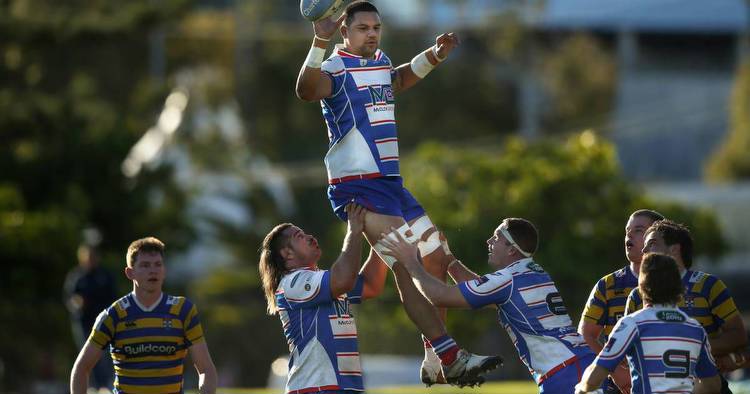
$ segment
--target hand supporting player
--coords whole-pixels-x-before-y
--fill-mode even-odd
[[[367,213],[367,209],[353,202],[352,202],[347,205],[345,209],[347,213],[347,222],[348,226],[347,233],[354,235],[360,235],[363,233],[365,225],[365,218]]]
[[[406,240],[395,228],[391,227],[391,232],[387,234],[382,233],[379,242],[384,248],[383,253],[394,258],[399,262],[413,275],[414,270],[421,269],[421,263],[416,243],[413,244]]]
[[[346,14],[342,14],[340,17],[335,20],[331,17],[324,18],[317,21],[313,22],[313,27],[315,35],[318,38],[326,41],[331,39],[346,18]]]

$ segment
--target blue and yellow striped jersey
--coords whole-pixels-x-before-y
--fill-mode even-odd
[[[739,313],[733,299],[725,285],[721,280],[714,276],[704,272],[687,270],[682,277],[685,290],[682,301],[678,305],[679,309],[683,311],[689,316],[699,322],[711,338],[715,334],[728,318],[733,317]],[[642,300],[638,291],[634,289],[628,298],[626,310],[626,314],[630,314],[642,308]]]
[[[114,364],[115,374],[115,393],[158,393],[183,393],[183,364],[189,347],[204,340],[202,328],[196,307],[186,298],[162,294],[161,298],[152,308],[145,308],[136,301],[134,293],[130,293],[118,300],[100,314],[88,340],[104,349],[108,346]]]
[[[606,339],[613,329],[618,320],[624,315],[626,302],[628,296],[632,290],[638,286],[638,279],[632,272],[629,266],[626,266],[621,269],[611,273],[600,279],[593,288],[583,312],[582,318],[603,327],[602,332]]]

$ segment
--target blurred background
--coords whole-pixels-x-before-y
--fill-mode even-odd
[[[78,349],[69,314],[69,272],[79,265],[81,244],[96,251],[97,262],[111,273],[117,296],[127,293],[132,285],[122,274],[126,247],[134,239],[153,234],[167,243],[168,292],[187,295],[197,304],[223,387],[262,387],[285,373],[285,361],[273,361],[288,354],[278,317],[267,316],[257,269],[257,250],[264,235],[278,222],[291,221],[319,237],[324,253],[321,266],[328,267],[339,252],[345,226],[335,218],[325,197],[326,175],[322,160],[328,143],[319,105],[297,100],[293,85],[312,38],[312,27],[299,16],[298,1],[168,0],[94,1],[9,0],[0,2],[0,215],[0,392],[63,393]],[[404,182],[447,235],[454,252],[475,271],[487,272],[485,242],[503,216],[525,217],[536,223],[542,235],[538,260],[554,277],[576,324],[595,280],[625,264],[623,232],[630,211],[650,207],[691,227],[697,243],[698,267],[722,277],[748,318],[750,234],[750,2],[741,0],[684,1],[674,0],[374,0],[385,22],[382,47],[397,64],[407,62],[445,30],[458,32],[463,44],[423,83],[397,98]],[[404,314],[390,278],[384,295],[359,307],[357,318],[365,364],[417,365],[423,348],[417,331]],[[493,379],[530,379],[491,311],[452,311],[448,329],[462,345],[479,353],[503,353],[507,363]],[[196,387],[193,368],[186,368],[187,387]],[[418,383],[415,368],[408,379]]]

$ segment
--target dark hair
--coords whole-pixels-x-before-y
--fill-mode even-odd
[[[635,211],[630,215],[631,217],[642,216],[649,218],[652,222],[660,221],[665,219],[665,217],[657,211],[648,209],[639,209]]]
[[[358,12],[374,12],[379,15],[378,9],[371,3],[367,1],[355,1],[347,6],[344,12],[346,16],[344,24],[348,27],[354,19],[354,15]]]
[[[164,256],[165,244],[155,237],[147,237],[133,241],[128,247],[126,255],[126,265],[132,268],[139,253],[143,252],[148,253],[158,253]]]
[[[531,254],[536,252],[538,245],[538,232],[535,226],[528,220],[520,218],[507,218],[502,221],[506,226],[508,232],[519,247],[525,252]]]
[[[639,282],[639,290],[644,303],[655,304],[678,304],[683,293],[683,287],[677,264],[671,256],[658,253],[647,253],[643,257],[640,269]]]
[[[693,258],[693,240],[689,230],[687,227],[681,224],[666,219],[655,222],[648,228],[644,234],[645,236],[652,232],[653,232],[661,236],[667,246],[678,244],[680,245],[680,250],[681,258],[685,268],[689,268],[692,266]]]
[[[293,224],[289,223],[284,223],[276,226],[266,235],[260,248],[259,271],[267,303],[267,314],[272,315],[278,311],[275,298],[275,293],[282,277],[286,273],[285,262],[279,251],[288,244],[288,237],[284,236],[283,232]]]

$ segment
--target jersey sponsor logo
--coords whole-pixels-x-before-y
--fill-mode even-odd
[[[134,321],[126,321],[124,324],[125,328],[128,329],[136,328],[137,327],[137,323]]]
[[[174,296],[168,296],[166,303],[168,305],[175,305],[179,303],[179,298]]]
[[[485,277],[484,275],[474,280],[476,286],[480,286],[483,284],[488,282],[489,280],[486,275]]]
[[[615,331],[615,333],[619,332],[623,330],[627,327],[627,323],[626,325],[625,321],[620,321],[619,324],[618,328]]]
[[[349,305],[350,305],[348,301],[345,299],[338,298],[340,299],[334,299],[333,304],[334,308],[338,317],[347,316],[351,316]]]
[[[660,320],[668,322],[685,322],[686,320],[684,316],[680,313],[676,311],[658,311],[655,316]]]
[[[131,356],[163,355],[172,355],[176,353],[177,349],[177,345],[167,345],[145,344],[139,344],[135,345],[127,345],[123,346],[123,352]]]
[[[384,85],[382,86],[368,86],[369,91],[371,99],[373,105],[384,104],[394,104],[395,101],[391,85]],[[386,108],[381,110],[387,110]]]
[[[695,283],[699,281],[706,275],[704,272],[696,271],[697,272],[693,272],[689,280],[690,283]]]
[[[163,327],[166,328],[172,328],[172,319],[170,318],[164,318],[163,321]]]
[[[308,283],[307,282],[304,286],[304,290],[307,291],[309,291],[311,289],[311,285]]]
[[[130,302],[128,298],[122,298],[119,302],[119,304],[122,309],[126,309],[129,308],[130,304]]]
[[[544,269],[538,264],[532,261],[527,264],[527,268],[532,271],[539,273],[543,273],[544,271]]]

